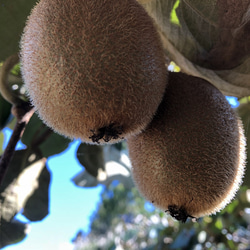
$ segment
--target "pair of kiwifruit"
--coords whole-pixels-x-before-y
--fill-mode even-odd
[[[30,97],[42,120],[56,131],[68,137],[79,138],[88,143],[114,143],[127,138],[133,169],[133,177],[141,193],[159,207],[169,212],[173,217],[184,222],[189,217],[198,217],[219,211],[232,199],[240,184],[243,175],[245,156],[245,142],[241,123],[221,92],[205,80],[180,73],[168,73],[165,66],[164,52],[153,22],[141,5],[134,0],[41,0],[34,8],[27,22],[21,42],[21,62],[23,77]]]

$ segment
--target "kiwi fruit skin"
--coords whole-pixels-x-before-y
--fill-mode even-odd
[[[133,134],[139,134],[151,120],[161,101],[167,84],[168,73],[165,66],[164,53],[161,42],[152,20],[140,4],[133,0],[102,1],[92,0],[41,0],[33,9],[27,21],[20,45],[21,49],[20,53],[22,74],[30,98],[40,117],[46,124],[57,132],[71,138],[78,138],[88,143],[114,143]],[[105,133],[108,134],[105,141]]]
[[[195,218],[215,213],[225,207],[233,198],[241,183],[244,172],[245,160],[245,139],[242,124],[222,93],[208,82],[202,79],[181,73],[170,73],[165,95],[154,118],[145,131],[138,135],[129,137],[127,141],[132,165],[133,178],[141,194],[147,199],[154,202],[156,206],[166,211],[179,216],[184,222],[188,217]]]

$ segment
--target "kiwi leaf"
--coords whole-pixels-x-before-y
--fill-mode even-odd
[[[78,147],[77,154],[77,158],[79,162],[83,165],[88,172],[90,174],[94,177],[97,177],[98,171],[99,168],[104,169],[104,164],[103,147],[105,146],[96,145],[92,145],[83,143]]]
[[[0,0],[0,31],[1,36],[0,43],[0,61],[4,60],[11,55],[19,51],[19,44],[20,38],[24,28],[27,17],[33,7],[37,1],[35,0],[25,0],[27,1],[19,0],[11,0],[13,1],[5,0]]]
[[[248,32],[250,24],[250,18],[247,14],[250,9],[248,1],[237,1],[215,0],[203,1],[197,0],[179,1],[179,5],[177,6],[178,1],[174,0],[164,1],[166,0],[156,0],[145,6],[151,16],[155,18],[160,31],[162,31],[162,37],[165,48],[170,59],[176,62],[184,72],[204,78],[212,83],[225,94],[240,97],[250,95],[250,88],[249,84],[250,76],[250,70],[249,66],[250,58],[250,33]],[[175,19],[179,23],[173,22],[173,10],[175,10]]]
[[[1,234],[0,247],[1,249],[6,246],[17,243],[21,241],[27,236],[27,232],[28,224],[27,224],[15,219],[10,222],[4,221],[6,220],[1,220]]]
[[[178,235],[174,242],[171,245],[171,249],[183,249],[188,246],[192,238],[195,234],[195,229],[193,228],[189,230],[185,228],[178,234]]]
[[[208,57],[211,50],[217,46],[222,42],[219,38],[225,38],[233,29],[238,35],[237,40],[239,46],[241,45],[242,51],[249,48],[247,36],[249,36],[246,29],[250,19],[248,18],[244,21],[244,16],[249,9],[248,2],[243,3],[242,1],[230,7],[230,1],[222,0],[216,0],[202,1],[198,0],[180,1],[172,0],[168,1],[158,0],[154,4],[150,4],[151,15],[158,15],[160,21],[164,21],[164,28],[162,23],[162,27],[166,33],[166,35],[176,48],[187,58],[191,61],[200,65],[204,65],[206,57]],[[225,62],[229,65],[234,64],[238,64],[245,56],[249,56],[249,54],[243,54],[233,46],[231,48],[230,44],[224,44],[228,53],[236,53],[235,58],[232,60]],[[175,12],[175,22],[172,21],[173,9]],[[223,27],[224,33],[221,32]],[[220,65],[222,66],[227,67],[227,65]],[[177,26],[176,20],[178,20],[178,24]],[[236,39],[236,37],[232,38],[230,39]],[[171,18],[166,18],[168,16]]]
[[[122,143],[113,144],[109,145],[97,145],[81,144],[78,149],[77,154],[78,161],[86,168],[71,179],[76,186],[83,187],[93,187],[102,184],[109,187],[112,182],[116,180],[123,183],[124,187],[131,188],[134,184],[131,178],[130,167],[125,162],[121,160],[122,149],[126,148],[123,141]]]
[[[122,141],[121,143],[119,143],[108,145],[92,145],[83,143],[78,147],[77,154],[77,158],[81,165],[82,164],[89,174],[96,178],[98,174],[98,169],[100,169],[104,170],[105,168],[105,164],[110,161],[114,161],[119,163],[120,157],[120,151],[126,147]],[[86,173],[83,175],[87,177]]]
[[[56,133],[55,133],[50,129],[41,121],[37,115],[38,114],[34,114],[30,120],[26,128],[21,140],[27,147],[38,147],[41,151],[42,155],[47,158],[48,157],[52,155],[60,153],[66,149],[71,141],[71,140],[64,137]]]
[[[48,192],[50,181],[50,173],[46,167],[44,167],[38,179],[39,187],[39,188],[35,190],[33,194],[30,196],[25,205],[22,213],[25,217],[31,221],[39,221],[43,219],[48,215],[49,211],[49,205],[48,207],[49,201],[49,197]]]
[[[85,187],[83,188],[90,187],[96,187],[99,183],[97,179],[97,178],[92,175],[86,170],[84,170],[74,176],[71,180],[76,186],[81,187]]]
[[[9,103],[0,95],[0,130],[2,130],[4,128],[8,121],[11,115],[11,104]]]
[[[48,192],[49,178],[44,179],[45,165],[45,160],[40,157],[34,153],[26,149],[27,150],[19,150],[15,152],[13,157],[11,161],[4,179],[2,184],[0,188],[1,210],[1,218],[8,222],[12,220],[16,214],[20,212],[25,206],[25,205],[31,196],[34,201],[34,196],[43,197],[48,196]],[[39,217],[39,219],[46,216],[43,210],[45,206],[48,207],[48,198],[39,201],[39,203],[43,209],[41,214],[34,216],[35,219]],[[40,206],[36,213],[40,213]]]

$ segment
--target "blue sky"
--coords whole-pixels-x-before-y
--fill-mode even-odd
[[[83,169],[83,168],[78,162],[75,157],[75,153],[80,142],[81,141],[74,141],[67,150],[60,154],[49,158],[47,164],[52,176],[52,180],[50,188],[50,213],[42,222],[31,223],[31,230],[28,236],[20,243],[4,248],[7,250],[72,250],[73,246],[71,240],[79,229],[86,231],[88,231],[90,223],[89,218],[96,209],[100,198],[100,194],[102,190],[102,186],[98,186],[97,188],[82,188],[76,187],[70,179]],[[230,98],[227,98],[233,107],[239,106],[238,105],[236,98]],[[10,136],[11,132],[10,130],[5,131],[6,136],[5,143],[7,142]],[[23,216],[18,216],[18,219],[24,220]],[[19,143],[18,148],[23,147]]]
[[[80,142],[78,141],[74,141],[67,150],[60,154],[49,158],[47,164],[52,176],[52,180],[50,188],[50,213],[42,222],[31,223],[31,229],[29,235],[20,243],[4,248],[8,250],[72,250],[71,240],[79,228],[87,232],[89,228],[89,217],[95,210],[100,199],[100,194],[102,190],[102,186],[98,186],[97,188],[82,188],[76,187],[70,179],[84,168],[76,161],[75,153]],[[6,143],[9,138],[11,132],[5,130],[6,138]],[[25,221],[25,217],[19,216],[17,218]],[[19,143],[18,148],[23,147]]]

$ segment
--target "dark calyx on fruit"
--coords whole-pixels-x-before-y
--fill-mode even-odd
[[[183,222],[181,223],[185,223],[188,218],[192,218],[197,219],[197,218],[192,216],[187,213],[186,209],[182,206],[179,208],[175,205],[169,205],[167,210],[164,212],[169,212],[170,215],[177,220]]]
[[[113,139],[114,140],[118,139],[122,139],[124,138],[119,136],[123,133],[123,129],[122,126],[115,126],[115,124],[113,123],[109,125],[101,128],[96,132],[97,131],[92,130],[90,131],[94,134],[88,138],[94,142],[95,143],[101,143],[98,141],[103,140],[104,142],[108,142]]]

